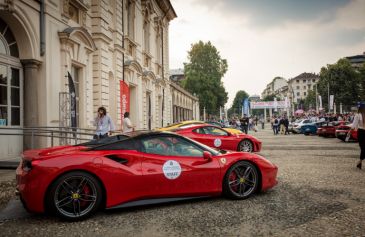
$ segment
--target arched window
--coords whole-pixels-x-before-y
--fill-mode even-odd
[[[17,43],[14,36],[9,27],[1,18],[0,21],[0,126],[21,126],[22,102],[22,75],[21,66],[19,58],[19,53]],[[10,57],[13,60],[9,60]]]
[[[18,58],[19,56],[18,48],[17,43],[14,36],[9,27],[5,22],[0,19],[0,53],[12,56]]]

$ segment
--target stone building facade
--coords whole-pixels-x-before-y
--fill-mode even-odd
[[[169,0],[43,0],[39,1],[29,0],[0,0],[0,88],[1,92],[0,111],[0,132],[17,133],[13,128],[34,127],[47,127],[70,126],[67,114],[62,108],[67,106],[68,80],[66,74],[70,72],[75,83],[77,107],[77,126],[83,128],[94,128],[92,122],[98,106],[105,106],[119,129],[122,123],[120,92],[120,82],[123,81],[129,86],[131,119],[138,129],[148,129],[164,126],[172,122],[172,97],[168,75],[169,69],[168,42],[169,22],[177,16]],[[19,153],[23,148],[23,136],[0,136],[0,142],[5,145],[0,150],[0,157],[10,157]],[[40,147],[50,145],[49,139],[36,139],[34,145]],[[24,149],[29,145],[25,138]]]
[[[293,78],[289,79],[288,84],[288,94],[290,98],[292,98],[294,103],[300,103],[300,101],[305,99],[307,97],[309,89],[310,90],[315,90],[315,85],[318,83],[319,79],[319,75],[312,73],[307,73],[305,72]]]
[[[199,100],[198,98],[192,95],[184,89],[177,84],[172,82],[171,83],[172,100],[173,116],[173,123],[189,120],[200,120]]]
[[[287,86],[288,83],[287,80],[281,77],[276,77],[268,84],[267,85],[263,92],[261,93],[261,97],[264,98],[267,96],[272,95],[276,95],[277,93],[282,87]]]

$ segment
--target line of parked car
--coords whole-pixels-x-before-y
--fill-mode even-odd
[[[314,122],[309,119],[300,119],[290,124],[289,129],[290,132],[299,134],[310,135],[317,135],[322,137],[331,138],[337,138],[345,142],[348,141],[357,141],[358,137],[357,136],[357,131],[354,130],[350,131],[352,125],[352,124],[346,121],[331,121],[333,122],[326,121],[322,121]],[[350,132],[350,137],[348,140],[346,138],[349,132]]]

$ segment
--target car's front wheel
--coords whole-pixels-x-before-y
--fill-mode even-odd
[[[96,211],[100,207],[102,200],[102,189],[99,181],[91,175],[85,172],[76,171],[74,172],[66,173],[55,180],[48,193],[46,201],[46,208],[60,217],[67,220],[78,220],[86,218]]]
[[[243,199],[247,198],[253,194],[258,189],[259,183],[259,174],[257,169],[252,163],[245,161],[239,161],[233,165],[227,172],[224,178],[223,183],[223,191],[225,196],[236,199]]]
[[[243,140],[239,143],[238,150],[239,151],[248,152],[252,152],[253,150],[253,144],[249,139],[245,139]]]

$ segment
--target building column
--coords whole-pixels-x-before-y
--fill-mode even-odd
[[[39,102],[40,98],[38,98],[39,92],[38,87],[39,89],[39,74],[38,70],[41,63],[40,61],[33,59],[28,59],[24,60],[20,60],[24,68],[24,102],[23,106],[24,114],[24,127],[40,127],[39,120],[40,116],[39,111]],[[40,142],[40,137],[32,137],[34,138],[33,142],[31,136],[24,136],[23,143],[24,141],[24,150],[35,148],[39,148]]]

